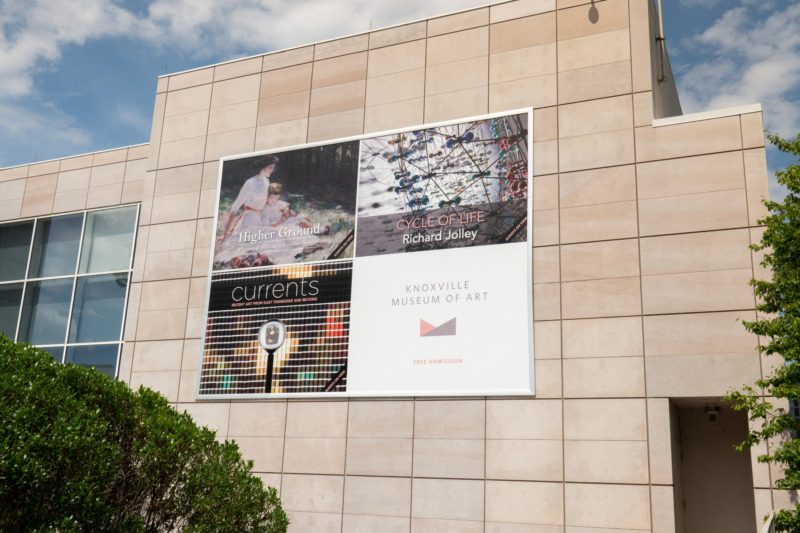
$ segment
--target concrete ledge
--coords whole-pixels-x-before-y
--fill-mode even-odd
[[[699,121],[718,118],[745,114],[749,113],[762,112],[761,103],[734,107],[723,109],[684,115],[653,120],[653,127],[658,127]]]

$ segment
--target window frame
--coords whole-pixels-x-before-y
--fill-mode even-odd
[[[22,318],[29,284],[54,280],[72,280],[72,287],[68,306],[66,326],[62,342],[37,345],[35,346],[45,349],[61,348],[61,357],[55,359],[64,364],[68,349],[72,347],[110,345],[117,345],[114,378],[119,376],[121,355],[124,344],[124,335],[126,323],[141,212],[141,203],[130,203],[47,215],[9,220],[0,222],[0,227],[7,224],[33,221],[28,248],[28,252],[24,278],[4,281],[0,281],[0,287],[7,285],[22,284],[22,289],[17,316],[16,326],[12,336],[6,332],[16,342],[19,338]],[[127,279],[122,310],[120,327],[116,341],[82,342],[69,342],[79,277],[84,278],[124,274]],[[130,257],[126,269],[80,273],[81,259],[85,244],[87,219],[90,213],[114,210],[124,208],[134,208],[133,227],[131,232]],[[78,250],[72,274],[42,277],[30,277],[31,261],[38,224],[42,221],[78,214],[83,216],[78,244]]]

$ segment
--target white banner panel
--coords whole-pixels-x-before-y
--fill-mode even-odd
[[[450,395],[531,393],[532,387],[527,300],[520,297],[526,290],[528,248],[526,243],[514,243],[498,247],[489,254],[483,246],[412,254],[366,257],[355,262],[352,302],[348,393],[371,395],[404,395],[411,387],[417,395]]]

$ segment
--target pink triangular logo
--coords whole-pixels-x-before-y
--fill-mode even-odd
[[[420,320],[420,337],[445,336],[451,336],[456,335],[456,319],[455,317],[439,326],[434,326],[421,319]]]
[[[420,320],[420,336],[424,336],[425,335],[434,329],[435,329],[435,326],[421,319]]]

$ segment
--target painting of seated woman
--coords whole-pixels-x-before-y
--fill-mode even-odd
[[[220,181],[220,195],[214,245],[213,270],[219,270],[290,264],[353,257],[352,243],[354,230],[358,163],[358,142],[347,142],[264,155],[223,160]]]

